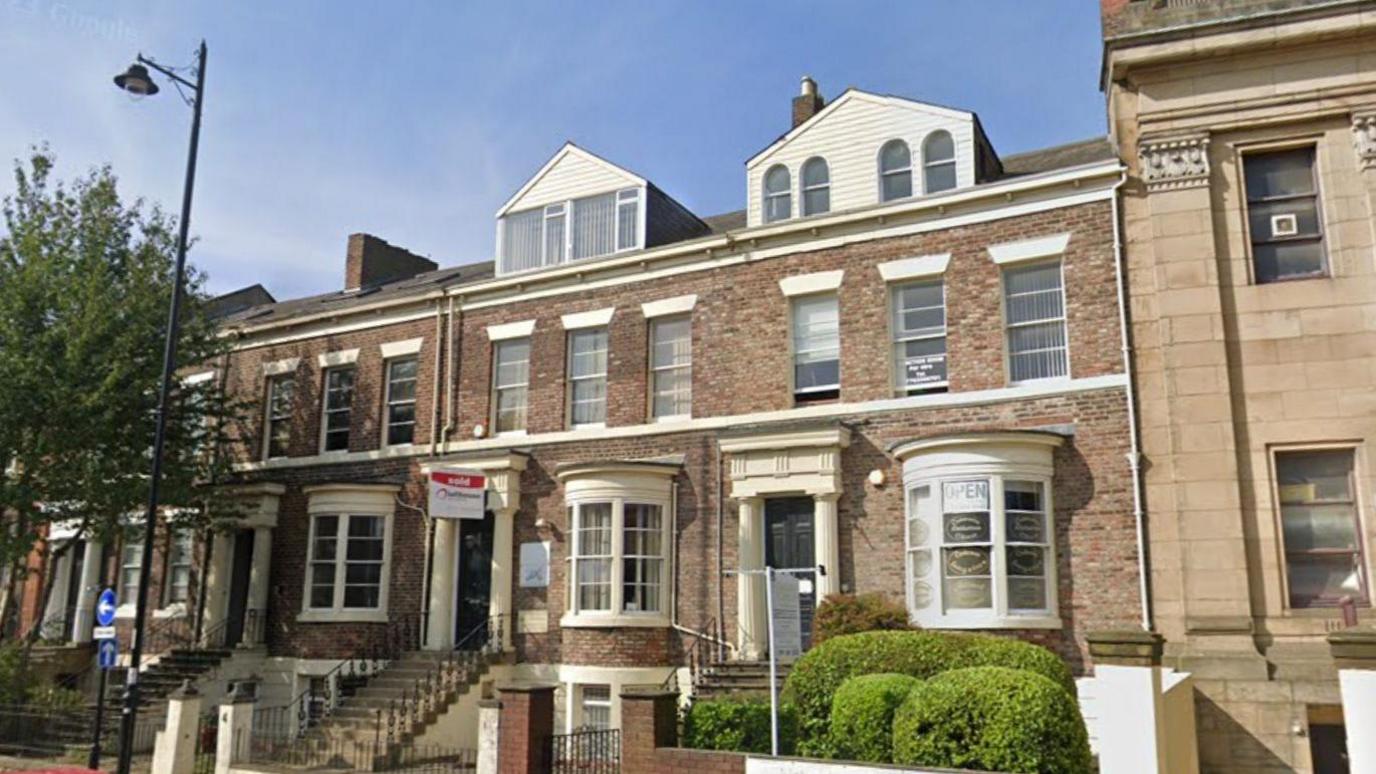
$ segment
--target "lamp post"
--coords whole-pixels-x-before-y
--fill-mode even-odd
[[[207,49],[203,40],[197,52],[193,83],[172,70],[140,54],[127,71],[115,77],[114,82],[121,89],[139,96],[150,96],[158,93],[159,87],[149,74],[150,67],[166,76],[181,93],[182,87],[193,91],[190,100],[182,93],[192,108],[193,115],[179,226],[174,285],[170,304],[155,430],[139,580],[137,592],[133,644],[121,717],[118,774],[130,774],[133,736],[139,701],[138,675],[144,641],[147,600],[160,489],[169,397],[175,366],[190,214],[196,166],[202,110]]]

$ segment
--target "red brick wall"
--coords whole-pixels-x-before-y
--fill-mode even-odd
[[[646,417],[647,324],[640,303],[693,292],[693,412],[697,418],[790,408],[789,305],[777,283],[783,276],[844,268],[841,292],[843,402],[891,398],[887,292],[875,263],[915,255],[951,252],[946,278],[951,393],[1005,387],[1001,274],[986,252],[989,245],[1071,231],[1065,262],[1071,375],[1078,378],[1121,373],[1109,204],[1093,203],[999,221],[728,266],[654,282],[642,282],[469,311],[461,317],[453,398],[457,409],[453,441],[467,439],[474,424],[488,425],[492,357],[486,326],[535,318],[530,387],[530,434],[564,430],[566,335],[558,316],[611,306],[608,423],[612,428],[642,424]],[[1025,633],[1079,665],[1084,662],[1084,631],[1132,626],[1138,619],[1136,552],[1128,478],[1125,392],[1115,388],[1053,397],[839,416],[852,430],[852,446],[842,455],[844,496],[840,499],[841,581],[852,591],[878,590],[903,599],[903,507],[899,465],[883,452],[892,442],[950,432],[1074,425],[1075,437],[1056,452],[1055,496],[1062,631]],[[696,431],[530,446],[530,464],[522,479],[514,545],[544,538],[533,526],[539,518],[553,526],[550,586],[515,591],[517,609],[547,611],[550,633],[516,636],[521,661],[614,666],[670,665],[679,661],[680,635],[668,629],[558,629],[566,604],[567,515],[554,470],[562,463],[683,455],[685,468],[677,478],[676,586],[678,622],[699,630],[718,614],[717,508],[721,508],[722,564],[737,566],[735,503],[717,501],[716,432]],[[256,397],[263,389],[262,363],[300,356],[297,413],[291,456],[312,456],[318,444],[321,377],[317,353],[359,347],[351,451],[378,449],[382,398],[381,343],[421,336],[417,441],[427,442],[438,410],[432,391],[437,343],[434,317],[390,326],[241,351],[231,359],[229,384]],[[286,483],[273,550],[271,644],[276,653],[318,657],[341,656],[379,633],[380,625],[299,624],[309,526],[301,486],[329,481],[406,481],[405,502],[423,505],[424,489],[416,459],[401,458],[266,469],[250,477]],[[394,514],[389,610],[397,616],[418,616],[423,606],[425,530],[416,512],[398,507]],[[735,632],[735,582],[727,579],[723,592],[727,633]],[[885,470],[889,484],[878,489],[865,481],[871,469]],[[247,431],[260,450],[261,426]]]
[[[628,774],[678,774],[682,772],[711,772],[717,774],[744,774],[746,755],[734,753],[702,751],[677,748],[677,693],[639,693],[629,692],[622,694],[622,770]]]

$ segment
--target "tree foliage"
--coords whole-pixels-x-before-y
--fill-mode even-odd
[[[55,158],[45,149],[36,149],[26,161],[14,164],[14,192],[3,199],[0,239],[0,510],[5,528],[0,534],[0,560],[11,569],[11,586],[23,573],[22,562],[51,523],[70,522],[81,537],[112,541],[139,519],[145,508],[170,297],[174,286],[175,222],[156,206],[121,201],[113,171],[104,166],[66,183],[54,179]],[[175,528],[197,528],[233,515],[232,504],[209,483],[226,478],[228,458],[223,449],[244,408],[225,397],[215,379],[196,382],[176,380],[170,404],[161,501],[178,507],[165,509],[162,516]],[[177,362],[180,376],[214,367],[228,349],[208,311],[201,273],[189,268],[182,314]],[[12,611],[12,592],[0,608],[0,625]]]

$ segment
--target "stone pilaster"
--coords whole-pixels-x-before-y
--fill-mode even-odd
[[[764,577],[756,572],[764,567],[764,519],[762,498],[745,497],[738,500],[738,567],[741,572],[737,577],[737,605],[739,632],[739,652],[745,660],[757,660],[766,653],[767,628]]]

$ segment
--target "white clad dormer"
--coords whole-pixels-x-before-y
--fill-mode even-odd
[[[505,203],[497,214],[497,273],[501,275],[548,268],[576,261],[600,258],[704,234],[709,230],[698,218],[645,179],[568,142]]]
[[[824,108],[812,80],[804,77],[801,101],[819,106],[815,113],[805,110],[800,116],[795,103],[795,127],[747,162],[747,225],[755,226],[906,199],[974,185],[998,174],[999,162],[973,113],[907,99],[850,89]]]

